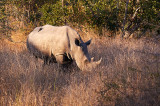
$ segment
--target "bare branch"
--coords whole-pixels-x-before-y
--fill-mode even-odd
[[[122,39],[124,35],[124,30],[126,19],[127,15],[128,7],[129,0],[127,0],[126,5],[125,11],[125,15],[123,23],[122,34]]]
[[[135,18],[137,14],[139,9],[141,8],[139,7],[138,7],[133,15],[131,19],[134,20],[134,18]]]

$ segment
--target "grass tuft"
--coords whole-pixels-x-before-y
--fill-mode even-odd
[[[64,68],[57,64],[52,64],[48,66],[42,67],[43,61],[39,59],[37,60],[30,54],[28,52],[25,44],[15,43],[4,40],[0,41],[0,106],[7,105],[19,106],[28,105],[56,105],[75,106],[94,105],[92,106],[101,105],[116,105],[120,106],[125,105],[131,106],[130,105],[156,105],[160,104],[160,43],[158,42],[149,41],[145,39],[135,40],[104,39],[104,37],[103,42],[101,39],[93,40],[92,44],[89,48],[90,55],[95,57],[95,61],[103,57],[102,63],[95,69],[90,72],[81,72],[78,68],[75,63],[68,68]]]

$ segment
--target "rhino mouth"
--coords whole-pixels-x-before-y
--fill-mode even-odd
[[[83,65],[84,66],[80,67],[83,71],[89,71],[95,68],[101,63],[102,59],[102,57],[100,60],[96,61],[94,61],[94,57],[93,56],[89,62],[89,60],[85,60]]]

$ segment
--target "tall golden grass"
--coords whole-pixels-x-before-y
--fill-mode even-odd
[[[131,40],[109,39],[105,38],[93,40],[92,44],[89,48],[90,55],[95,57],[95,59],[103,58],[102,63],[95,69],[89,72],[83,72],[79,70],[74,62],[72,66],[65,68],[60,65],[56,64],[52,64],[48,66],[42,67],[43,61],[39,59],[37,60],[30,54],[28,52],[25,44],[13,43],[7,41],[1,40],[0,43],[0,106],[42,106],[46,105],[67,106],[109,106],[113,105],[120,106],[131,106],[133,105],[138,106],[153,105],[158,106],[160,103],[160,42],[149,41],[145,39],[135,40]]]

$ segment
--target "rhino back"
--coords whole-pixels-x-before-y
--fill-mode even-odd
[[[58,27],[49,25],[45,25],[45,26],[35,28],[29,35],[28,38],[28,43],[29,47],[28,47],[30,51],[34,53],[36,52],[38,56],[39,55],[44,54],[50,56],[51,56],[51,52],[53,54],[55,54],[61,53],[68,52],[70,48],[70,43],[72,44],[75,37],[77,38],[78,36],[76,35],[76,31],[75,31],[71,28],[67,26]]]

